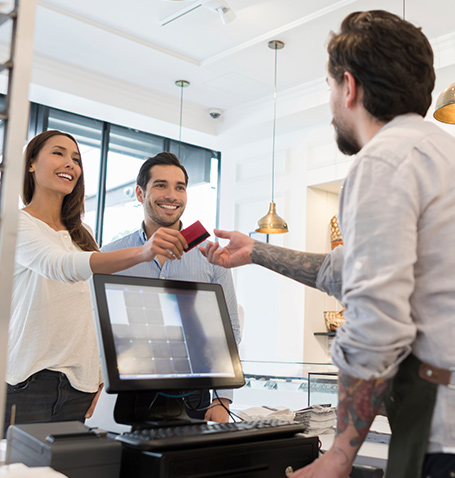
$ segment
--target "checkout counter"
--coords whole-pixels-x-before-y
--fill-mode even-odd
[[[39,423],[13,426],[8,431],[8,451],[12,463],[19,462],[29,466],[49,466],[71,478],[192,478],[200,477],[283,478],[317,458],[319,450],[318,436],[305,436],[300,425],[286,436],[270,433],[242,436],[234,431],[221,441],[208,441],[198,427],[198,437],[204,436],[204,442],[193,441],[164,446],[162,441],[154,449],[148,441],[145,447],[130,443],[124,429],[133,426],[138,434],[143,427],[169,427],[169,422],[182,419],[190,426],[183,402],[182,390],[230,389],[243,387],[245,383],[244,371],[241,365],[222,288],[217,284],[162,280],[116,275],[94,274],[90,282],[102,362],[105,390],[113,395],[103,393],[97,405],[95,416],[85,425],[78,422]],[[382,478],[380,470],[364,469],[352,476],[358,478]],[[94,423],[101,412],[111,421]],[[112,432],[121,433],[121,443]],[[322,378],[324,385],[327,378],[325,373]],[[299,403],[304,394],[299,391]],[[168,344],[164,353],[162,344]],[[313,377],[313,385],[318,381]]]
[[[20,448],[14,455],[29,466],[50,466],[69,478],[86,478],[177,477],[181,478],[201,476],[208,477],[221,476],[220,471],[244,478],[285,477],[287,470],[299,468],[307,463],[302,457],[307,446],[307,453],[312,454],[317,446],[317,438],[313,440],[302,436],[259,443],[240,444],[218,447],[203,447],[196,450],[180,450],[169,452],[139,452],[129,449],[123,449],[121,444],[105,434],[97,435],[91,438],[86,436],[76,437],[78,432],[83,434],[87,431],[81,423],[68,422],[63,424],[48,424],[40,430],[37,424],[32,425],[36,429],[17,437]],[[365,442],[360,449],[351,478],[381,478],[386,465],[388,445],[379,443]],[[321,451],[326,451],[331,445],[335,434],[324,434],[319,437],[321,444]],[[46,434],[55,434],[58,428],[66,437],[58,439],[52,444],[46,441]],[[6,440],[1,440],[0,445],[0,463],[4,463],[6,456]],[[67,437],[73,433],[74,437]]]
[[[174,478],[219,477],[223,476],[249,478],[270,478],[285,477],[293,471],[308,464],[318,456],[318,437],[305,437],[300,435],[284,438],[274,438],[241,442],[209,443],[193,447],[177,448],[158,450],[143,450],[125,446],[112,435],[98,430],[93,430],[78,422],[58,422],[56,423],[34,424],[13,426],[9,429],[8,452],[12,463],[20,462],[31,467],[50,467],[71,478]]]

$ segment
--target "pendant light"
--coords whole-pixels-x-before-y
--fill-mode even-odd
[[[453,83],[450,85],[441,92],[436,102],[435,110],[432,116],[438,121],[449,124],[455,124],[455,83]]]
[[[277,51],[284,48],[285,44],[283,42],[276,40],[268,42],[268,47],[275,50],[275,70],[274,93],[274,107],[273,130],[272,166],[272,200],[270,204],[268,214],[258,220],[258,227],[255,232],[268,234],[283,233],[288,232],[288,227],[284,219],[281,218],[276,212],[276,205],[274,201],[274,178],[275,156],[276,117],[277,82]]]
[[[445,123],[451,124],[455,124],[455,83],[453,83],[446,88],[446,89],[442,91],[437,100],[435,110],[433,114],[434,118],[439,121]]]
[[[180,160],[181,139],[182,128],[183,108],[183,89],[189,86],[191,82],[184,80],[177,80],[174,85],[178,86],[181,90],[180,103],[180,110],[179,131],[179,136],[178,153],[178,157]]]

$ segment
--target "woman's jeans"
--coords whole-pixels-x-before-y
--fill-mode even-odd
[[[16,404],[15,424],[22,424],[38,422],[53,422],[75,420],[84,422],[86,412],[89,408],[96,394],[82,392],[73,388],[64,373],[47,370],[43,370],[34,374],[24,381],[15,385],[7,385],[7,396],[3,436],[6,436],[6,432],[11,420],[11,405]]]

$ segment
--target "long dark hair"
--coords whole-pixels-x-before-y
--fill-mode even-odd
[[[82,218],[84,214],[84,200],[85,192],[83,166],[80,162],[81,174],[72,192],[63,198],[61,213],[61,218],[62,222],[67,229],[73,241],[84,251],[97,251],[99,250],[95,240],[82,223]],[[29,204],[33,197],[35,189],[35,184],[34,175],[29,171],[30,167],[47,141],[52,137],[57,136],[66,136],[74,142],[80,155],[79,147],[74,137],[67,133],[56,130],[50,130],[39,134],[32,139],[28,144],[25,151],[25,166],[22,196],[22,200],[25,205]]]

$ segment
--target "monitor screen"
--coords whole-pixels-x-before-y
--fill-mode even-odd
[[[130,391],[161,390],[190,390],[219,388],[237,388],[244,385],[244,378],[222,288],[219,284],[215,284],[156,279],[116,275],[94,274],[90,282],[106,391],[114,393]]]

